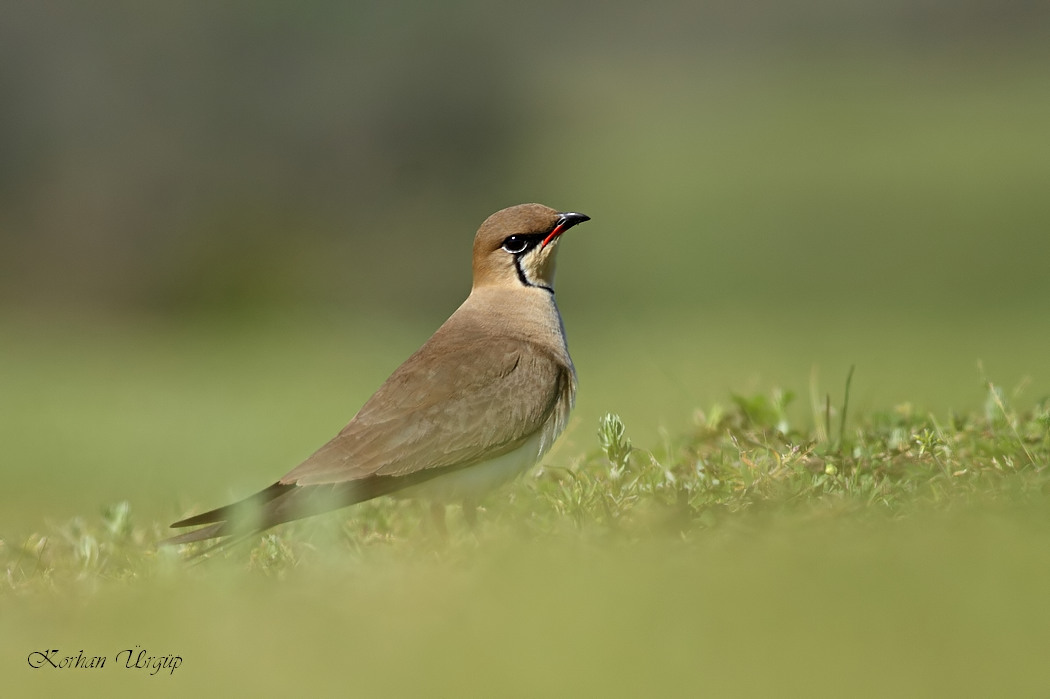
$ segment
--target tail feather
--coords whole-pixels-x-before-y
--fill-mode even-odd
[[[357,480],[337,483],[302,486],[292,483],[277,483],[241,501],[174,522],[170,527],[177,528],[208,525],[196,530],[177,535],[162,541],[161,545],[179,545],[205,541],[222,537],[251,535],[280,524],[348,506],[397,491],[426,481],[458,468],[452,467],[443,469],[431,469],[401,476],[373,476]]]
[[[179,528],[226,522],[243,518],[263,509],[270,503],[298,487],[293,484],[283,484],[278,482],[265,489],[241,501],[181,520],[171,524],[171,528]]]
[[[227,528],[227,522],[221,522],[199,529],[174,536],[163,540],[161,544],[170,546],[186,544],[202,541],[218,537],[223,537]]]

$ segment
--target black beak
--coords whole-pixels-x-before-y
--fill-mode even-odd
[[[560,213],[560,218],[556,228],[560,228],[563,232],[580,223],[590,220],[590,217],[582,213],[570,212]]]
[[[590,217],[582,213],[570,212],[561,213],[557,223],[549,235],[542,241],[540,248],[543,248],[560,235],[570,228],[580,223],[590,220]]]

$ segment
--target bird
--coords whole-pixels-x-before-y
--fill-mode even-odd
[[[555,257],[562,234],[591,217],[577,212],[562,212],[534,202],[509,207],[490,215],[478,229],[473,242],[472,287],[465,301],[414,354],[398,367],[336,436],[273,484],[246,499],[174,522],[172,528],[202,527],[165,539],[164,544],[174,545],[252,535],[284,523],[391,494],[429,499],[436,527],[443,533],[446,504],[462,503],[465,520],[474,527],[479,497],[510,481],[539,461],[566,427],[575,399],[577,379],[554,294]]]

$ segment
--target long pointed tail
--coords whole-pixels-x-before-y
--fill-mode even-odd
[[[177,528],[210,525],[197,530],[178,535],[162,541],[161,545],[175,545],[184,544],[253,531],[261,531],[280,522],[281,520],[273,521],[273,514],[276,510],[275,504],[291,495],[299,486],[279,482],[241,501],[175,522],[170,527]]]
[[[412,486],[448,472],[449,469],[433,469],[402,476],[373,476],[362,479],[337,483],[302,486],[296,484],[279,482],[241,501],[175,522],[170,527],[177,528],[208,525],[196,530],[177,535],[162,541],[161,545],[180,545],[223,537],[254,534],[282,523],[341,508]]]

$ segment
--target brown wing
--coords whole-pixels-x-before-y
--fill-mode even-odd
[[[571,403],[574,385],[572,370],[540,346],[517,339],[495,337],[487,333],[466,333],[461,330],[452,343],[449,333],[439,333],[397,369],[339,434],[279,481],[283,484],[313,485],[363,479],[372,476],[401,476],[428,469],[468,465],[514,450],[538,430],[556,431],[543,441],[548,445],[562,425]]]
[[[274,525],[394,492],[440,474],[436,469],[463,467],[511,451],[541,430],[540,455],[547,450],[564,427],[575,396],[575,376],[571,365],[541,346],[519,339],[494,337],[490,331],[473,332],[461,325],[454,334],[440,330],[392,375],[341,433],[278,482],[245,500],[176,522],[173,527],[211,525],[170,539],[164,543],[179,544],[263,530]]]

